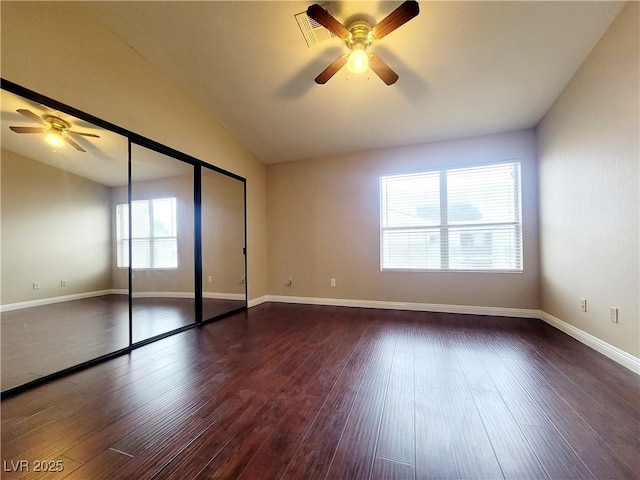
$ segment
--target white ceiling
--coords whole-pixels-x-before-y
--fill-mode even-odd
[[[273,163],[535,127],[624,5],[620,2],[575,1],[507,2],[420,2],[421,14],[374,45],[371,49],[401,76],[399,81],[388,87],[373,74],[348,75],[345,68],[323,86],[314,84],[315,76],[347,49],[337,37],[308,48],[293,16],[313,2],[286,1],[171,2],[84,2],[84,6],[227,129],[264,162]],[[378,22],[401,3],[395,2],[332,2],[322,4],[343,23],[361,16]]]

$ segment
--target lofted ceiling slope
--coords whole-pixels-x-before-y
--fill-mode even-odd
[[[314,84],[315,76],[347,49],[337,37],[308,47],[293,16],[305,10],[313,2],[281,1],[129,2],[83,2],[84,6],[228,130],[232,131],[263,162],[274,163],[530,128],[538,123],[620,11],[624,3],[606,1],[420,2],[421,14],[371,47],[401,77],[394,86],[386,86],[373,72],[353,76],[343,69],[325,85]],[[396,2],[326,2],[322,4],[342,23],[361,17],[378,22],[402,3]]]

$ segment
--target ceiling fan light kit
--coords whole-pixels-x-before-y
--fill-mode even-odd
[[[53,147],[54,147],[54,150],[64,144],[64,139],[60,133],[55,131],[51,131],[46,135],[45,140],[48,143]]]
[[[70,129],[70,124],[62,119],[58,117],[51,115],[46,115],[42,117],[44,121],[50,124],[50,128],[49,132],[45,135],[45,141],[49,144],[55,149],[64,145],[64,132]]]
[[[349,54],[347,62],[347,67],[350,72],[356,74],[364,73],[368,69],[369,65],[368,56],[365,50],[354,50]]]
[[[374,26],[363,20],[356,21],[346,27],[318,4],[311,5],[307,10],[308,16],[344,41],[350,53],[339,57],[314,79],[317,84],[324,84],[346,64],[349,71],[355,74],[364,73],[369,67],[388,85],[394,84],[400,78],[392,69],[377,56],[368,52],[369,47],[376,41],[382,38],[419,14],[418,1],[408,0],[403,3],[380,22]]]
[[[348,27],[349,33],[345,43],[351,51],[348,56],[347,67],[350,72],[356,74],[363,73],[368,69],[369,57],[367,50],[373,41],[373,37],[370,25],[365,22],[360,21],[352,24]]]
[[[100,138],[98,135],[89,133],[75,131],[71,129],[70,123],[55,115],[43,115],[42,117],[26,109],[18,109],[17,112],[33,121],[42,125],[42,127],[31,127],[11,126],[9,127],[13,132],[21,134],[28,133],[41,133],[45,134],[45,141],[55,149],[61,146],[66,142],[82,153],[87,151],[68,136],[74,134],[87,137]]]

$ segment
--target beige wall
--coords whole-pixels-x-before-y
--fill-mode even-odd
[[[1,1],[1,74],[7,79],[132,131],[247,178],[248,229],[249,297],[254,298],[267,294],[266,277],[266,168],[229,133],[155,70],[124,42],[95,19],[79,2],[15,2]]]
[[[537,195],[535,137],[533,129],[496,135],[318,159],[272,165],[268,169],[269,294],[299,296],[444,304],[539,309]],[[380,272],[379,227],[379,177],[384,174],[401,173],[436,167],[478,164],[519,158],[522,162],[523,218],[524,226],[524,273]],[[294,283],[289,289],[283,285],[290,277]],[[330,287],[330,278],[336,278],[337,287]]]
[[[542,310],[619,348],[636,356],[640,355],[639,214],[639,40],[639,2],[629,2],[546,115],[538,128],[540,168],[540,195],[542,287]],[[609,306],[619,307],[619,324],[610,323]],[[587,298],[588,310],[585,314],[580,309],[580,298]]]
[[[1,240],[1,259],[2,305],[26,301],[102,290],[111,288],[111,232],[110,189],[100,184],[6,150],[1,150],[1,217],[2,221]],[[40,289],[33,290],[33,282],[40,282]],[[61,287],[61,279],[68,282],[66,287]]]

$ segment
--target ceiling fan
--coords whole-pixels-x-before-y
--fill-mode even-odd
[[[347,28],[317,3],[307,8],[307,15],[344,41],[350,52],[339,57],[314,79],[317,84],[324,84],[346,64],[348,69],[353,73],[361,73],[370,67],[382,80],[385,84],[390,85],[395,83],[399,77],[390,67],[377,56],[367,52],[370,46],[419,14],[418,1],[407,0],[381,21],[374,26],[363,20],[352,22]]]
[[[86,152],[86,150],[70,138],[69,134],[79,135],[88,137],[99,138],[99,135],[71,130],[70,123],[57,116],[48,114],[41,117],[27,109],[17,109],[17,112],[30,119],[44,126],[41,127],[33,127],[11,126],[8,128],[17,133],[41,133],[46,134],[45,140],[55,148],[62,145],[64,140],[80,152]]]

